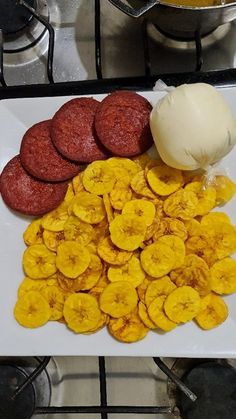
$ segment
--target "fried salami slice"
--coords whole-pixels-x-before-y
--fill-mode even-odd
[[[149,118],[152,107],[150,103],[144,98],[136,93],[129,91],[117,91],[107,96],[101,103],[95,115],[95,128],[99,139],[104,146],[111,152],[116,155],[125,157],[138,155],[144,152],[150,148],[153,142],[150,130],[149,122]]]
[[[51,139],[50,130],[51,121],[47,120],[38,123],[29,128],[23,137],[20,150],[20,157],[21,163],[25,170],[33,176],[41,180],[52,182],[57,181],[63,181],[72,178],[78,173],[80,168],[79,164],[71,161],[63,157],[54,146]]]
[[[72,160],[87,163],[97,160],[105,159],[108,155],[108,153],[100,143],[96,135],[94,128],[94,115],[99,104],[100,103],[92,98],[79,98],[71,100],[62,106],[56,113],[52,119],[51,130],[51,135],[53,143],[60,153],[67,158]]]
[[[67,188],[67,182],[53,183],[45,182],[35,179],[25,171],[20,162],[19,154],[9,161],[3,170],[0,179],[0,189],[4,202],[13,210],[28,215],[41,215],[56,208],[64,198]]]

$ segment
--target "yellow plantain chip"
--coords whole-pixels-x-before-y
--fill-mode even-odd
[[[195,170],[188,170],[184,171],[183,169],[182,173],[184,178],[184,183],[187,184],[193,181],[204,181],[204,174],[205,172],[201,169],[197,169]]]
[[[164,308],[165,312],[169,319],[176,323],[185,323],[188,321],[193,319],[199,312],[201,308],[201,299],[198,292],[192,288],[188,286],[182,286],[174,290],[167,296],[164,304]]]
[[[196,210],[196,215],[204,215],[208,213],[215,207],[216,203],[216,191],[213,187],[209,186],[204,188],[204,184],[202,182],[198,181],[194,181],[185,186],[185,190],[195,192],[198,199],[198,202]]]
[[[146,224],[144,220],[137,215],[129,214],[122,214],[124,215],[119,215],[111,222],[109,227],[112,241],[116,246],[124,250],[132,251],[138,248],[144,239],[146,230]]]
[[[96,224],[100,222],[104,219],[106,215],[105,210],[103,203],[102,198],[99,197],[91,193],[85,192],[79,192],[76,196],[73,202],[73,213],[79,218],[83,221],[92,224]]]
[[[163,167],[166,166],[162,160],[159,160],[150,158],[150,159],[145,166],[144,171],[144,173],[147,180],[147,175],[150,170],[155,167],[159,166]]]
[[[218,294],[230,294],[236,291],[236,260],[235,260],[228,257],[217,262],[210,268],[211,276],[211,286],[212,290]]]
[[[175,218],[179,218],[182,220],[188,220],[196,216],[196,210],[198,203],[197,195],[193,192],[185,189],[181,189],[171,195],[165,200],[163,208],[167,216]]]
[[[101,314],[97,301],[95,297],[91,295],[82,293],[78,293],[76,294],[72,294],[65,300],[63,314],[68,327],[77,333],[83,333],[95,328],[100,320]]]
[[[101,315],[99,320],[96,326],[88,331],[87,332],[83,332],[83,334],[88,335],[92,334],[97,332],[107,325],[108,325],[110,317],[106,314],[101,312]]]
[[[182,186],[183,182],[183,178],[181,170],[171,168],[165,165],[164,165],[154,167],[147,172],[147,180],[150,186],[155,193],[162,196],[166,196],[171,194],[176,191]]]
[[[175,256],[173,250],[167,245],[162,243],[156,242],[146,247],[141,253],[141,263],[142,267],[146,273],[152,277],[157,278],[161,277],[169,273],[173,268],[176,262]]]
[[[54,252],[56,252],[59,245],[60,244],[65,240],[64,232],[62,231],[55,232],[55,231],[44,230],[43,233],[43,241],[46,247],[50,250]]]
[[[212,289],[211,284],[211,275],[209,267],[203,259],[194,254],[190,254],[185,257],[184,264],[180,268],[173,270],[170,274],[171,280],[179,287],[186,285],[192,287],[198,292],[200,296],[204,296],[210,293],[211,289]]]
[[[103,266],[100,259],[97,255],[91,254],[91,259],[88,268],[80,275],[75,279],[76,285],[75,291],[79,291],[80,290],[82,291],[89,290],[94,287],[97,283],[101,275],[103,270]]]
[[[145,303],[148,308],[150,304],[151,304],[154,299],[161,296],[166,296],[170,294],[176,287],[176,285],[172,282],[168,276],[164,276],[164,277],[151,281],[150,282],[146,290],[145,297]]]
[[[18,293],[19,304],[23,321],[36,327],[51,319],[64,324],[76,332],[89,335],[106,326],[113,337],[123,342],[135,342],[145,337],[149,329],[171,330],[179,324],[195,319],[202,328],[209,329],[223,322],[227,316],[227,307],[219,295],[236,292],[236,261],[229,257],[236,252],[236,229],[227,214],[220,212],[210,212],[217,205],[222,205],[234,196],[236,185],[225,176],[216,176],[209,183],[202,171],[182,171],[169,167],[160,160],[153,159],[146,153],[132,159],[113,156],[105,161],[96,161],[90,164],[69,182],[64,200],[56,209],[31,222],[22,237],[28,247],[24,252],[22,264],[26,276],[19,286]],[[39,306],[35,305],[33,297],[39,295]],[[26,297],[32,293],[32,305]],[[25,297],[25,307],[20,302]]]
[[[156,324],[154,324],[149,316],[146,305],[142,302],[140,301],[138,305],[138,312],[139,316],[144,324],[144,325],[150,329],[155,329],[157,328]]]
[[[151,278],[146,276],[143,282],[137,287],[137,291],[139,299],[139,300],[145,304],[145,296],[147,289],[147,288],[152,281],[153,280],[149,279]]]
[[[23,234],[23,238],[26,245],[29,246],[36,244],[42,244],[43,242],[43,228],[41,224],[42,220],[42,218],[34,220],[33,220],[24,232]]]
[[[203,216],[201,220],[201,225],[205,225],[212,224],[220,222],[231,224],[231,221],[228,215],[222,212],[212,212],[208,214]]]
[[[193,218],[193,219],[188,220],[183,223],[185,224],[187,231],[187,233],[189,237],[201,235],[201,224],[197,220]]]
[[[147,182],[145,175],[144,170],[140,170],[131,180],[131,187],[133,191],[140,195],[144,197],[151,198],[155,199],[156,196],[155,195],[150,188]]]
[[[163,217],[160,221],[158,226],[155,231],[153,235],[153,239],[154,241],[158,240],[159,237],[167,235],[173,235],[177,236],[184,241],[187,239],[187,229],[185,225],[182,221],[175,218]]]
[[[104,218],[100,223],[96,224],[95,229],[94,227],[93,242],[95,243],[96,247],[100,242],[102,240],[110,234],[109,231],[109,225],[106,219]]]
[[[52,231],[59,231],[63,230],[64,226],[65,223],[68,217],[68,213],[67,211],[68,207],[66,203],[62,202],[63,203],[59,205],[59,207],[54,210],[43,216],[42,221],[42,227],[47,230]]]
[[[97,250],[98,254],[102,260],[103,259],[106,262],[112,265],[122,265],[126,263],[131,257],[133,252],[129,252],[124,250],[119,249],[118,247],[113,244],[109,236],[103,239],[99,242]]]
[[[89,192],[98,195],[102,195],[111,192],[115,183],[115,172],[106,161],[98,161],[91,162],[84,171],[82,181],[85,189]]]
[[[56,260],[56,265],[60,272],[61,272],[66,276],[70,278],[76,278],[86,270],[89,265],[90,261],[90,254],[88,250],[83,246],[76,242],[72,241],[65,241],[58,246]]]
[[[77,195],[74,196],[74,197],[70,202],[67,207],[67,210],[68,216],[74,215],[73,208],[74,203],[77,201]]]
[[[195,318],[197,323],[202,329],[207,330],[214,328],[223,323],[227,319],[228,315],[228,310],[227,306],[222,298],[212,293],[206,296],[202,299],[201,306],[201,310]]]
[[[104,194],[103,197],[103,201],[107,217],[108,223],[110,223],[114,218],[114,212],[110,202],[109,196],[108,194]]]
[[[41,326],[47,323],[50,318],[51,314],[50,307],[48,303],[40,293],[36,291],[29,291],[19,299],[16,303],[14,310],[14,314],[15,318],[19,324],[27,328],[36,328]]]
[[[58,286],[57,275],[57,271],[55,274],[43,280],[46,282],[47,286]]]
[[[72,182],[69,182],[66,194],[63,201],[68,204],[71,202],[75,195],[73,188],[73,186]]]
[[[90,254],[97,254],[97,246],[93,240],[92,242],[90,242],[87,246],[87,250],[88,250]]]
[[[28,277],[25,277],[21,283],[18,289],[18,298],[19,298],[25,295],[27,292],[32,291],[36,291],[40,292],[42,289],[47,287],[48,283],[47,284],[47,279],[39,279],[35,280]]]
[[[124,316],[128,314],[136,307],[138,300],[136,291],[134,287],[130,283],[123,281],[118,281],[109,284],[100,295],[100,307],[102,311],[108,314],[113,317],[118,318]]]
[[[139,170],[144,170],[147,164],[152,160],[148,154],[147,153],[143,153],[143,154],[133,157],[132,159],[136,164],[139,168]]]
[[[133,161],[131,159],[118,157],[111,157],[106,161],[109,166],[113,169],[116,175],[117,175],[117,170],[121,169],[119,168],[125,169],[125,171],[127,171],[129,178],[132,179],[137,173],[140,169],[138,165]]]
[[[101,292],[102,293],[109,283],[107,276],[105,272],[104,271],[100,278],[96,284],[93,288],[89,290],[89,294],[93,295],[98,301],[100,297]]]
[[[236,251],[236,236],[235,231],[233,226],[227,223],[218,222],[214,224],[214,226],[210,225],[206,226],[206,230],[205,234],[206,234],[211,245],[215,250],[216,255],[218,259],[221,259],[228,256],[232,254]]]
[[[114,187],[110,193],[109,198],[110,196],[110,202],[112,206],[115,210],[122,210],[122,209],[126,202],[130,201],[132,198],[132,191],[127,182],[123,179],[121,180],[117,180]]]
[[[215,243],[207,234],[202,231],[199,235],[193,236],[188,239],[185,243],[186,249],[186,254],[195,254],[201,258],[210,266],[215,263],[218,259],[218,257],[215,250]]]
[[[94,236],[94,231],[93,226],[80,220],[78,217],[72,215],[70,216],[69,216],[64,226],[64,235],[66,240],[73,240],[84,246],[87,246],[92,240]]]
[[[56,275],[57,277],[57,282],[61,290],[65,293],[73,293],[77,291],[76,286],[77,284],[76,279],[72,279],[67,277],[64,275],[59,271],[58,271]]]
[[[165,294],[161,296],[157,297],[156,297],[149,306],[148,309],[148,313],[151,319],[156,326],[166,332],[173,330],[177,325],[177,324],[169,319],[165,313],[164,309],[164,305],[166,298]]]
[[[28,247],[24,252],[23,257],[23,268],[26,275],[33,279],[38,279],[47,278],[55,273],[57,269],[56,266],[56,257],[55,253],[50,251],[44,244],[37,244]]]
[[[56,286],[46,286],[48,287],[42,289],[41,294],[49,304],[51,313],[50,314],[50,320],[59,320],[63,315],[64,302],[65,298],[65,294]]]
[[[84,192],[85,190],[85,188],[84,188],[82,180],[83,176],[83,172],[81,172],[72,179],[72,184],[74,192],[75,195],[79,193],[80,192]]]
[[[154,236],[159,229],[160,223],[161,223],[160,219],[161,218],[156,215],[151,225],[147,226],[147,227],[144,240],[145,242],[145,243],[151,239],[154,240]],[[147,243],[150,244],[152,243]]]
[[[125,214],[137,215],[137,216],[142,218],[146,224],[146,226],[150,226],[153,222],[154,220],[156,209],[155,211],[155,206],[153,203],[143,199],[133,199],[125,204],[122,210],[122,215]]]
[[[216,190],[216,204],[221,206],[225,204],[233,198],[236,192],[236,184],[232,181],[226,176],[216,176],[214,179],[213,185]]]
[[[130,260],[128,262],[121,266],[113,266],[109,267],[107,274],[108,278],[111,282],[123,281],[127,281],[132,284],[135,288],[140,285],[143,281],[145,277],[145,274],[141,266],[139,258],[135,256],[132,256]]]
[[[184,263],[185,253],[185,246],[183,240],[177,236],[173,235],[167,235],[160,237],[156,243],[166,244],[169,248],[173,250],[175,257],[175,261],[174,265],[172,269],[175,269],[179,267]]]
[[[136,342],[142,340],[146,336],[148,332],[148,328],[144,325],[136,311],[135,311],[127,315],[117,319],[110,319],[108,326],[108,330],[113,337],[119,341],[129,343]]]

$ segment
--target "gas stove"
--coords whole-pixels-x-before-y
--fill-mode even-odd
[[[119,418],[126,416],[131,419],[143,418],[178,419],[221,419],[227,411],[230,418],[235,417],[236,411],[235,393],[236,389],[236,379],[235,360],[179,359],[165,359],[165,364],[158,358],[110,358],[46,357],[29,357],[25,358],[0,358],[0,419],[20,419],[41,418],[53,419],[60,418],[71,419],[75,417],[100,419]],[[193,388],[194,392],[187,387]],[[181,382],[178,376],[182,377]]]
[[[185,81],[207,80],[214,84],[234,84],[235,77],[236,23],[225,24],[203,38],[186,41],[179,41],[158,30],[153,24],[145,20],[134,19],[123,14],[106,0],[71,0],[67,3],[63,0],[2,0],[1,4],[0,33],[0,46],[3,56],[1,64],[3,81],[9,86],[19,86],[45,84],[49,81],[57,83],[76,82],[76,88],[82,92],[95,89],[97,93],[115,87],[150,88],[158,77],[175,85]],[[89,84],[87,80],[95,80],[99,79],[97,84]],[[78,85],[83,80],[86,84]]]

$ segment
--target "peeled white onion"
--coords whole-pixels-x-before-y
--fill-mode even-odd
[[[236,120],[229,106],[222,95],[215,88],[210,85],[202,83],[195,84],[185,84],[178,87],[162,98],[154,107],[151,113],[150,120],[150,125],[156,148],[162,159],[166,164],[175,168],[186,170],[195,170],[201,168],[205,169],[209,166],[217,162],[231,151],[236,141]]]

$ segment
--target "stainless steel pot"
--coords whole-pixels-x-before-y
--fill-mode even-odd
[[[202,7],[194,7],[180,6],[168,4],[159,0],[150,0],[146,1],[140,0],[127,0],[126,2],[122,0],[109,0],[112,4],[126,14],[135,18],[146,17],[156,25],[162,31],[167,33],[171,36],[181,39],[193,39],[197,33],[203,36],[209,33],[222,24],[233,21],[236,17],[236,2],[232,3],[224,4],[218,6]]]

